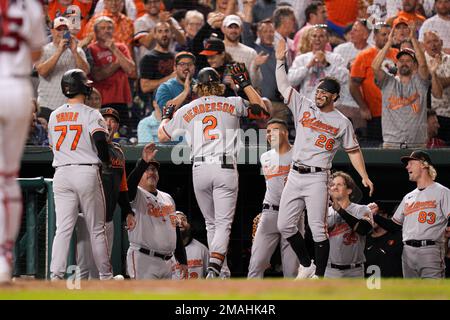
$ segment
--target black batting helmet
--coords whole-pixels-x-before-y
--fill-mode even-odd
[[[84,71],[80,69],[72,69],[66,72],[65,72],[61,80],[61,88],[64,95],[69,98],[72,98],[79,94],[82,94],[86,96],[90,95],[92,91],[92,82],[87,77]]]
[[[205,67],[199,71],[197,78],[197,83],[202,84],[217,83],[221,83],[221,81],[219,73],[213,68],[209,67]]]

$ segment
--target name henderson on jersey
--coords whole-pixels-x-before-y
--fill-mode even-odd
[[[237,305],[220,304],[218,310],[214,309],[211,307],[204,307],[190,306],[183,304],[181,305],[183,306],[175,308],[175,315],[202,315],[206,318],[209,312],[216,313],[216,312],[221,315],[253,315],[262,314],[267,315],[271,314],[276,315],[275,305],[260,305],[256,304],[244,305],[241,304]]]
[[[211,103],[200,104],[191,108],[183,114],[183,119],[188,123],[196,116],[203,113],[217,111],[221,111],[233,115],[235,110],[235,106],[228,103],[217,102],[213,102]]]

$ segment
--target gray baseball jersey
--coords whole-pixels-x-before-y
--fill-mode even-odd
[[[365,236],[362,236],[353,231],[340,215],[331,207],[328,208],[327,220],[330,244],[329,262],[339,265],[347,265],[361,263],[365,262],[364,250],[365,246]],[[358,219],[367,218],[373,225],[373,218],[370,210],[366,205],[362,205],[351,203],[345,210],[351,215]]]
[[[209,257],[209,252],[207,247],[200,242],[193,238],[190,243],[185,247],[187,257],[188,267],[188,279],[193,279],[202,278],[206,277]],[[177,280],[182,280],[180,272],[179,264],[173,256],[170,261],[172,269],[172,279]]]
[[[275,205],[279,205],[283,189],[287,179],[287,177],[291,166],[293,150],[292,147],[287,153],[280,155],[274,148],[262,154],[260,158],[263,173],[265,177],[266,183],[266,191],[264,199],[264,203]]]
[[[191,148],[191,156],[194,160],[193,171],[193,180],[194,190],[198,204],[204,217],[207,231],[208,245],[210,252],[210,267],[214,267],[218,273],[224,263],[228,247],[229,239],[237,201],[238,185],[238,174],[235,162],[240,146],[239,132],[240,126],[239,117],[248,116],[248,111],[243,99],[238,97],[204,96],[193,101],[179,109],[171,120],[162,127],[168,137],[173,138],[184,132],[187,142]],[[224,155],[233,158],[223,167],[220,161]]]
[[[287,241],[281,235],[277,227],[278,215],[278,211],[270,209],[264,209],[261,216],[252,246],[251,257],[249,265],[248,278],[263,278],[264,272],[270,264],[270,260],[277,246],[280,245],[282,262],[283,273],[284,277],[295,277],[298,271],[299,263],[295,253]],[[266,191],[264,199],[264,203],[272,205],[279,206],[282,193],[290,170],[292,159],[292,147],[287,153],[280,155],[274,148],[262,154],[260,159],[263,173],[266,180]],[[304,224],[304,220],[300,218],[298,226],[299,230],[303,230]]]
[[[92,139],[92,135],[98,131],[102,131],[108,134],[105,121],[99,111],[87,106],[83,104],[64,104],[51,113],[49,120],[48,127],[49,142],[52,147],[54,157],[52,165],[56,167],[71,164],[97,164],[102,163],[98,157],[95,146]]]
[[[448,219],[450,215],[450,190],[441,184],[435,182],[423,190],[416,189],[406,195],[402,200],[393,217],[394,222],[403,225],[403,241],[412,240],[433,240],[442,243],[444,240],[444,234]]]
[[[293,113],[293,119],[295,120],[296,134],[293,155],[293,162],[301,164],[329,169],[331,168],[333,157],[341,145],[347,152],[359,149],[359,145],[357,140],[350,120],[337,110],[332,111],[327,113],[323,112],[310,100],[301,95],[290,86],[284,96],[289,98],[285,102]]]
[[[175,205],[174,201],[170,195],[164,192],[158,190],[156,196],[149,192],[138,186],[136,197],[131,203],[132,208],[135,214],[136,225],[133,230],[128,232],[130,247],[137,249],[143,248],[156,251],[161,254],[168,255],[172,255],[176,247],[176,222]]]
[[[105,121],[99,112],[83,104],[65,104],[51,113],[48,126],[48,134],[54,157],[53,164],[56,168],[53,183],[53,188],[55,196],[56,223],[57,227],[52,250],[51,277],[57,279],[64,277],[70,241],[77,219],[79,210],[84,213],[89,232],[94,259],[96,265],[99,271],[100,279],[110,279],[112,274],[105,233],[105,222],[106,208],[99,168],[96,164],[100,163],[92,137],[95,132],[100,131],[107,133]]]
[[[247,116],[247,109],[242,98],[236,97],[206,96],[197,99],[179,109],[174,115],[173,119],[163,126],[165,133],[171,138],[176,137],[186,131],[186,139],[192,151],[190,156],[195,157],[210,155],[220,155],[224,154],[236,156],[240,145],[239,132],[240,124],[239,117],[243,116]]]
[[[427,140],[427,118],[426,114],[427,98],[427,92],[431,81],[421,79],[418,74],[413,75],[411,81],[407,84],[401,83],[398,79],[391,75],[385,73],[384,79],[380,82],[376,80],[376,84],[382,90],[382,123],[383,141],[386,143],[394,143],[425,144]]]

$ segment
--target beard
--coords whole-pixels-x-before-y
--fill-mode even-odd
[[[320,109],[321,109],[328,105],[330,102],[328,98],[329,97],[324,97],[320,98],[316,98],[315,100],[316,106]]]
[[[412,74],[412,70],[408,67],[407,66],[403,66],[399,68],[399,74],[403,76],[410,76]]]
[[[188,228],[181,231],[181,236],[183,240],[185,239],[189,240],[186,242],[190,242],[192,237],[192,232],[191,227]]]
[[[167,49],[169,46],[170,42],[170,38],[166,37],[168,38],[162,38],[157,40],[157,42],[162,48]]]

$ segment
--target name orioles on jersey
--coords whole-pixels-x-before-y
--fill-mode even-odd
[[[420,201],[409,203],[405,201],[405,207],[403,213],[404,217],[412,216],[413,219],[416,219],[420,223],[434,224],[436,221],[436,215],[435,211],[437,207],[436,199],[429,201]],[[416,214],[417,212],[417,218]]]
[[[204,261],[201,259],[188,259],[187,265],[188,267],[188,269],[198,268],[202,268],[204,264]],[[197,271],[189,271],[188,278],[191,279],[197,279],[200,277]],[[176,270],[181,270],[181,267],[179,263],[177,261],[176,264],[172,265],[172,272],[174,273],[178,271]]]
[[[266,180],[269,180],[275,177],[282,176],[286,176],[285,178],[287,179],[287,174],[289,173],[290,169],[290,164],[288,165],[277,165],[263,166],[262,169]]]
[[[156,205],[152,203],[148,203],[147,206],[147,215],[151,216],[156,218],[161,217],[164,222],[166,218],[164,217],[169,216],[172,226],[175,228],[177,224],[177,216],[172,214],[175,212],[175,207],[172,205]]]
[[[303,112],[302,118],[298,122],[305,128],[309,128],[312,130],[320,133],[315,141],[314,145],[320,148],[324,149],[328,151],[332,151],[336,141],[334,140],[339,133],[340,129],[329,124],[323,122],[315,117],[311,117],[311,113],[306,111],[307,112]],[[355,135],[353,133],[353,139],[356,145],[358,143]]]

